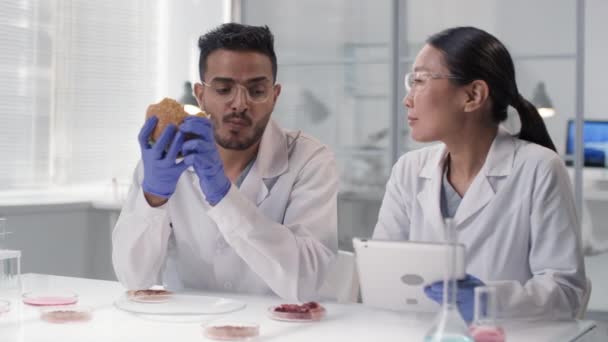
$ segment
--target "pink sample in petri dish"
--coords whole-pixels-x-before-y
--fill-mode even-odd
[[[258,323],[248,322],[217,322],[203,326],[204,330],[204,336],[209,339],[223,341],[238,341],[249,340],[258,337],[260,329]]]
[[[8,313],[10,310],[10,301],[6,300],[0,299],[0,316],[5,313]]]
[[[88,307],[76,306],[70,305],[65,306],[60,306],[46,307],[41,309],[41,319],[49,323],[61,324],[70,323],[84,323],[90,321],[92,318],[92,309]]]
[[[78,302],[78,295],[72,292],[66,291],[42,291],[40,292],[27,292],[22,295],[22,300],[24,304],[35,306],[51,306],[70,305],[74,304]]]
[[[505,334],[503,328],[494,326],[474,326],[474,325],[470,327],[470,333],[473,338],[475,342],[505,342]]]

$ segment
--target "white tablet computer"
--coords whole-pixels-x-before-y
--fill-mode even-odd
[[[403,311],[424,312],[435,312],[440,306],[425,295],[424,288],[427,284],[442,280],[448,264],[447,258],[452,251],[446,244],[425,242],[368,240],[353,238],[353,244],[356,255],[356,261],[360,283],[362,302],[367,305],[388,309]],[[465,249],[463,244],[456,244],[455,275],[457,279],[465,278]]]

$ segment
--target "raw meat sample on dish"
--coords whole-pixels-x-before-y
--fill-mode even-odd
[[[308,302],[303,304],[282,304],[269,309],[271,318],[279,320],[292,321],[317,321],[323,318],[326,312],[325,308],[316,302]]]

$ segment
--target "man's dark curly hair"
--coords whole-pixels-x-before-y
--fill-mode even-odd
[[[206,33],[199,38],[198,45],[200,50],[199,65],[199,74],[202,80],[204,80],[204,76],[207,58],[209,54],[218,49],[223,49],[235,51],[240,51],[257,52],[265,55],[269,57],[272,65],[273,81],[276,81],[277,73],[277,59],[274,50],[274,37],[270,30],[267,26],[253,26],[234,23],[226,23]]]

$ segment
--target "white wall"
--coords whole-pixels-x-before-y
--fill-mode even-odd
[[[182,96],[183,85],[185,81],[199,81],[198,72],[198,60],[199,52],[197,43],[199,36],[223,22],[224,13],[223,6],[224,1],[218,0],[167,0],[167,24],[166,36],[168,40],[167,53],[167,63],[168,69],[166,95],[178,99]]]
[[[111,263],[111,224],[115,219],[118,211],[97,210],[92,208],[88,202],[78,204],[46,205],[19,207],[0,207],[0,216],[7,217],[8,231],[13,232],[9,236],[3,247],[22,250],[22,273],[41,273],[102,279],[115,279]]]
[[[608,1],[604,0],[587,0],[586,21],[586,57],[585,74],[586,78],[585,87],[585,99],[586,117],[608,120],[608,96],[606,96],[608,77],[608,14]]]

